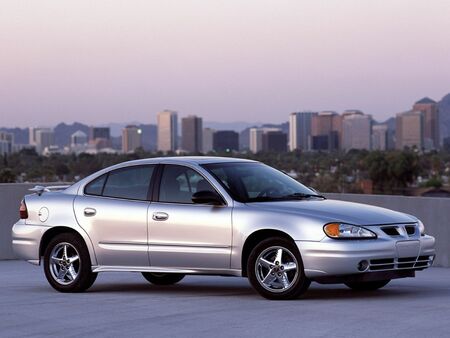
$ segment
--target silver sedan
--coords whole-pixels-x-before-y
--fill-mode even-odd
[[[32,194],[25,196],[20,207],[20,219],[12,228],[13,246],[18,256],[34,264],[43,264],[46,277],[51,286],[60,292],[77,292],[86,290],[93,284],[99,271],[126,271],[141,272],[150,283],[165,285],[177,283],[187,274],[227,275],[247,277],[257,292],[268,299],[291,299],[303,295],[312,281],[323,283],[344,283],[354,290],[373,290],[383,287],[393,278],[413,277],[416,271],[430,267],[435,256],[434,238],[425,234],[424,225],[415,216],[367,205],[329,200],[280,171],[258,162],[240,159],[211,157],[177,157],[138,160],[119,164],[102,170],[68,187],[35,187]]]

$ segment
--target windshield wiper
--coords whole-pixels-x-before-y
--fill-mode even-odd
[[[297,193],[293,193],[293,194],[286,195],[281,197],[283,199],[305,199],[313,197],[319,198],[326,199],[326,197],[322,195],[314,194]]]
[[[299,200],[306,199],[314,197],[319,198],[326,199],[326,197],[321,195],[315,194],[295,193],[291,194],[282,196],[269,196],[255,197],[248,200],[247,202],[259,202],[278,201],[295,200]]]

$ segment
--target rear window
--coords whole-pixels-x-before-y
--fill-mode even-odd
[[[85,189],[85,194],[99,196],[119,198],[123,199],[142,200],[147,200],[148,196],[149,188],[155,165],[148,166],[137,166],[118,169],[110,172],[96,179],[88,184]]]
[[[85,194],[92,195],[101,196],[102,194],[103,189],[104,185],[107,175],[105,174],[89,183],[85,188]]]

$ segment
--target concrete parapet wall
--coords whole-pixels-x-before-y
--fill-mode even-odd
[[[369,204],[384,207],[414,215],[423,221],[425,225],[427,233],[436,237],[436,244],[437,254],[435,266],[450,267],[450,198],[408,197],[403,196],[381,195],[341,194],[330,193],[325,195],[331,199],[348,201]],[[29,193],[28,189],[32,188],[36,184],[0,184],[0,259],[14,259],[11,243],[11,227],[16,222],[19,217],[18,212],[20,202],[24,195]]]

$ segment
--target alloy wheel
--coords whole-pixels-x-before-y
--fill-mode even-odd
[[[298,263],[296,258],[292,252],[281,246],[272,246],[261,252],[256,261],[255,268],[255,273],[258,281],[262,287],[271,292],[279,293],[289,290],[295,283],[298,278]]]

